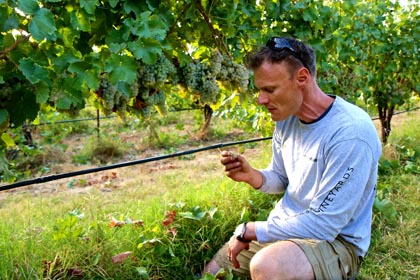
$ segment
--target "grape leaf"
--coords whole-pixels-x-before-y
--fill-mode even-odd
[[[55,41],[56,37],[55,33],[57,29],[54,22],[54,17],[50,10],[42,8],[35,12],[34,16],[29,26],[29,30],[33,38],[40,42],[46,38],[49,40]]]
[[[41,81],[48,81],[48,71],[44,68],[34,62],[33,62],[31,58],[22,58],[19,62],[19,68],[28,80],[33,84],[35,84]]]
[[[42,81],[37,84],[35,93],[36,95],[36,99],[37,103],[42,104],[47,102],[50,95],[50,87],[44,82]]]
[[[109,77],[112,84],[116,84],[122,81],[122,82],[133,83],[137,77],[137,63],[133,57],[127,56],[116,55],[112,55],[105,67],[106,71],[110,73]]]
[[[8,7],[0,7],[0,17],[2,20],[0,24],[0,32],[3,32],[18,28],[19,23],[18,20],[18,19],[15,14],[11,14],[10,15],[10,10]]]
[[[9,106],[8,109],[10,116],[10,121],[16,126],[20,126],[24,121],[29,120],[34,120],[37,116],[40,106],[36,103],[36,99],[34,94],[27,90],[18,90],[12,97],[11,103],[14,106]]]
[[[26,14],[28,14],[30,15],[35,13],[39,8],[38,2],[35,0],[22,0],[18,1],[18,9]]]
[[[148,8],[147,4],[143,1],[129,0],[125,0],[124,3],[123,7],[125,12],[129,15],[132,11],[136,16],[139,16],[141,12]]]
[[[110,0],[108,1],[111,7],[114,8],[116,7],[120,0]]]
[[[163,21],[159,19],[156,15],[152,15],[148,10],[140,15],[140,19],[135,21],[133,20],[130,22],[134,28],[132,31],[133,34],[144,38],[164,38],[166,35],[166,30],[167,28]],[[127,23],[130,23],[128,20]]]
[[[99,5],[98,0],[80,0],[80,6],[89,14],[94,14],[95,10],[97,5]]]
[[[141,60],[148,64],[152,64],[156,62],[157,58],[157,55],[162,51],[160,43],[154,39],[137,39],[139,40],[132,41],[128,43],[128,49],[133,53],[136,58]]]

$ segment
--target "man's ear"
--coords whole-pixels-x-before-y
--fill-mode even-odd
[[[303,85],[304,84],[310,81],[311,77],[311,74],[310,74],[308,69],[304,67],[302,67],[297,71],[296,76],[296,78],[298,83]]]

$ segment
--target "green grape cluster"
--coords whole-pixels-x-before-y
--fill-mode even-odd
[[[102,75],[100,79],[100,83],[99,88],[96,92],[99,98],[102,108],[103,113],[108,116],[114,112],[116,112],[121,118],[125,118],[125,113],[127,110],[127,104],[129,100],[123,93],[118,90],[116,86],[110,83],[106,75]]]
[[[137,77],[138,77],[136,86],[137,88],[136,92],[137,94],[134,103],[134,108],[140,111],[143,118],[150,118],[152,109],[154,106],[158,111],[158,112],[163,114],[166,110],[165,94],[162,88],[167,83],[177,84],[178,80],[177,69],[169,59],[162,53],[154,64],[146,64],[142,62],[139,62]]]
[[[163,90],[150,89],[146,94],[144,87],[142,90],[136,97],[135,102],[135,107],[140,113],[143,118],[149,118],[151,115],[153,106],[161,115],[166,113],[166,96]]]
[[[5,84],[0,84],[0,109],[4,109],[7,108],[8,104],[10,101],[13,93],[13,89],[12,88],[8,82],[3,83]],[[0,124],[0,134],[7,130],[8,129],[10,124],[10,120],[8,116],[7,119],[1,123]]]
[[[160,54],[156,62],[152,64],[146,64],[142,62],[139,63],[138,72],[138,81],[140,86],[146,88],[161,88],[166,82],[171,81],[175,84],[177,83],[177,72],[175,67],[171,61],[163,54]]]
[[[11,85],[7,82],[0,84],[0,107],[1,109],[6,108],[13,95],[13,89]]]
[[[201,103],[212,103],[216,102],[219,95],[219,83],[220,83],[227,87],[243,92],[247,90],[250,75],[245,66],[236,63],[229,57],[217,51],[213,51],[209,59],[198,61],[193,61],[186,65],[182,70],[182,84],[195,94],[199,95]]]
[[[220,70],[217,74],[217,79],[222,82],[226,86],[235,89],[241,92],[247,91],[250,75],[248,69],[244,65],[236,63],[230,58],[226,56],[222,56],[222,60]]]
[[[154,105],[158,112],[162,115],[166,113],[166,96],[162,90],[160,90],[154,94],[150,96],[148,101]]]
[[[198,61],[193,61],[188,64],[184,67],[183,72],[184,83],[188,89],[189,89],[195,94],[199,95],[201,103],[212,103],[217,100],[217,96],[219,92],[219,86],[217,82],[214,70],[218,67],[212,67],[212,64],[207,63]]]

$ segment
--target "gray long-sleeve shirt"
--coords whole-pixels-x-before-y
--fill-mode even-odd
[[[256,222],[256,232],[257,240],[262,243],[291,238],[311,238],[332,241],[339,235],[344,239],[355,245],[358,256],[364,256],[368,250],[371,234],[372,208],[376,190],[377,168],[382,149],[376,130],[368,114],[358,107],[347,102],[337,96],[330,109],[322,118],[311,124],[305,124],[293,116],[283,121],[277,122],[272,142],[273,150],[272,160],[268,167],[262,171],[264,182],[260,190],[267,193],[280,193],[284,191],[284,195],[271,212],[267,220]]]

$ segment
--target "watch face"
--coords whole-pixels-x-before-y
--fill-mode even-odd
[[[243,232],[243,230],[244,224],[240,224],[235,230],[234,235],[237,236],[242,236]]]

